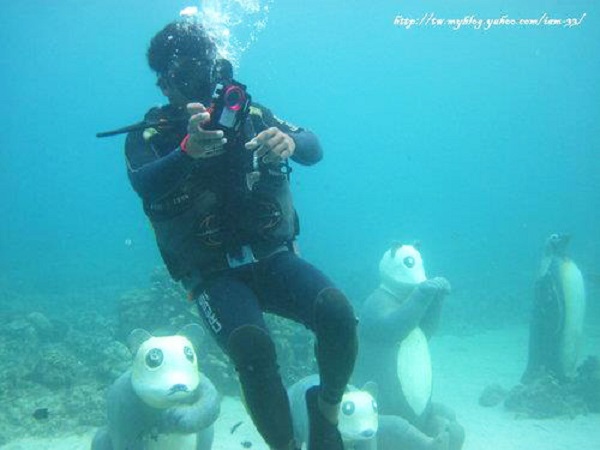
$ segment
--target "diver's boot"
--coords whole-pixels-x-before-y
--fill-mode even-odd
[[[342,438],[338,428],[324,416],[319,407],[319,386],[313,386],[306,391],[306,399],[309,423],[309,435],[308,450],[344,450]]]

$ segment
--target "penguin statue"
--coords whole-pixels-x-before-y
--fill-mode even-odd
[[[567,247],[571,237],[564,234],[553,234],[547,239],[538,276],[535,283],[535,295],[530,324],[528,363],[521,380],[525,385],[549,373],[560,381],[564,381],[574,376],[582,345],[582,335],[586,306],[585,288],[581,271],[567,254]]]

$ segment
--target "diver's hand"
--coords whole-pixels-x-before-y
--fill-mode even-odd
[[[443,277],[434,277],[436,278],[429,279],[420,283],[417,288],[424,296],[431,298],[440,298],[450,293],[451,289],[451,285],[447,279]]]
[[[227,141],[222,130],[206,130],[201,126],[210,120],[210,114],[204,105],[200,103],[188,103],[187,110],[190,115],[188,123],[188,132],[189,138],[186,139],[182,148],[188,155],[195,159],[202,158],[208,158],[222,154],[224,151],[224,145]]]
[[[292,156],[295,150],[295,141],[287,134],[274,126],[263,131],[251,140],[245,144],[246,149],[257,152],[257,156],[262,159],[264,163],[276,163]]]

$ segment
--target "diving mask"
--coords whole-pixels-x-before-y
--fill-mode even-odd
[[[165,83],[176,88],[181,94],[191,101],[196,101],[207,102],[211,97],[214,88],[213,73],[214,61],[205,59],[191,58],[175,58],[169,65],[168,69],[161,77],[160,83]]]

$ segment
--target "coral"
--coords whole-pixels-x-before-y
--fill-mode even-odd
[[[96,310],[66,307],[41,311],[6,311],[0,324],[0,359],[12,362],[0,366],[0,445],[17,437],[32,435],[39,437],[50,436],[66,431],[84,431],[105,422],[105,397],[108,386],[130,366],[132,356],[125,343],[130,332],[136,328],[144,328],[155,334],[172,334],[191,322],[200,323],[194,304],[189,302],[183,289],[172,281],[165,270],[161,268],[153,273],[150,288],[128,291],[119,298],[116,315],[101,314]],[[283,379],[287,385],[315,371],[312,334],[302,326],[278,317],[266,315],[267,323],[275,340]],[[208,334],[198,349],[199,367],[215,384],[223,395],[239,395],[239,385],[236,372],[227,357]],[[34,413],[40,410],[47,411],[47,418]]]
[[[65,398],[63,403],[64,413],[75,420],[78,426],[98,426],[105,423],[105,390],[100,390],[98,384],[79,385],[77,389],[72,390],[70,395]]]
[[[549,373],[538,378],[529,384],[517,386],[511,390],[505,401],[505,405],[508,409],[517,413],[519,417],[542,419],[560,416],[574,417],[580,414],[586,414],[588,410],[584,400],[576,391],[574,382],[561,383]]]
[[[29,377],[33,381],[53,389],[68,387],[72,386],[78,374],[80,363],[64,345],[60,344],[48,344],[42,346],[38,361]]]
[[[99,348],[99,358],[96,367],[99,377],[106,380],[113,380],[115,379],[128,369],[131,364],[132,356],[128,348],[123,343],[116,341],[109,341],[106,345]]]
[[[9,441],[14,438],[30,435],[41,437],[54,435],[61,432],[88,428],[92,425],[99,426],[104,422],[105,406],[105,388],[117,374],[113,371],[104,375],[99,367],[117,366],[121,349],[114,341],[111,321],[93,312],[61,310],[59,320],[41,312],[15,312],[6,316],[0,326],[0,357],[12,364],[0,365],[0,425],[0,440]],[[42,418],[34,412],[42,409],[48,412],[48,418]]]
[[[317,372],[316,360],[314,354],[314,337],[305,327],[294,322],[274,315],[266,314],[266,322],[273,336],[276,346],[281,375],[285,384],[290,385],[310,374]]]
[[[590,411],[596,413],[600,413],[600,358],[593,356],[589,356],[581,365],[578,369],[578,375],[576,381],[576,391],[585,401]]]
[[[44,337],[52,336],[54,333],[54,327],[51,321],[43,314],[39,312],[33,312],[28,314],[26,318],[29,323],[33,326],[39,336]]]
[[[128,292],[120,298],[118,308],[118,325],[116,337],[124,342],[132,330],[138,328],[149,330],[152,334],[163,335],[174,333],[184,325],[197,320],[192,311],[193,304],[188,301],[186,292],[176,283],[171,280],[165,270],[156,270],[152,276],[150,289],[139,289]]]
[[[510,410],[517,412],[520,417],[541,418],[547,418],[559,416],[573,417],[590,412],[600,412],[600,361],[598,357],[590,356],[578,368],[576,377],[562,381],[560,381],[549,373],[542,374],[530,383],[523,385],[519,385],[512,389],[505,401],[505,406]]]

